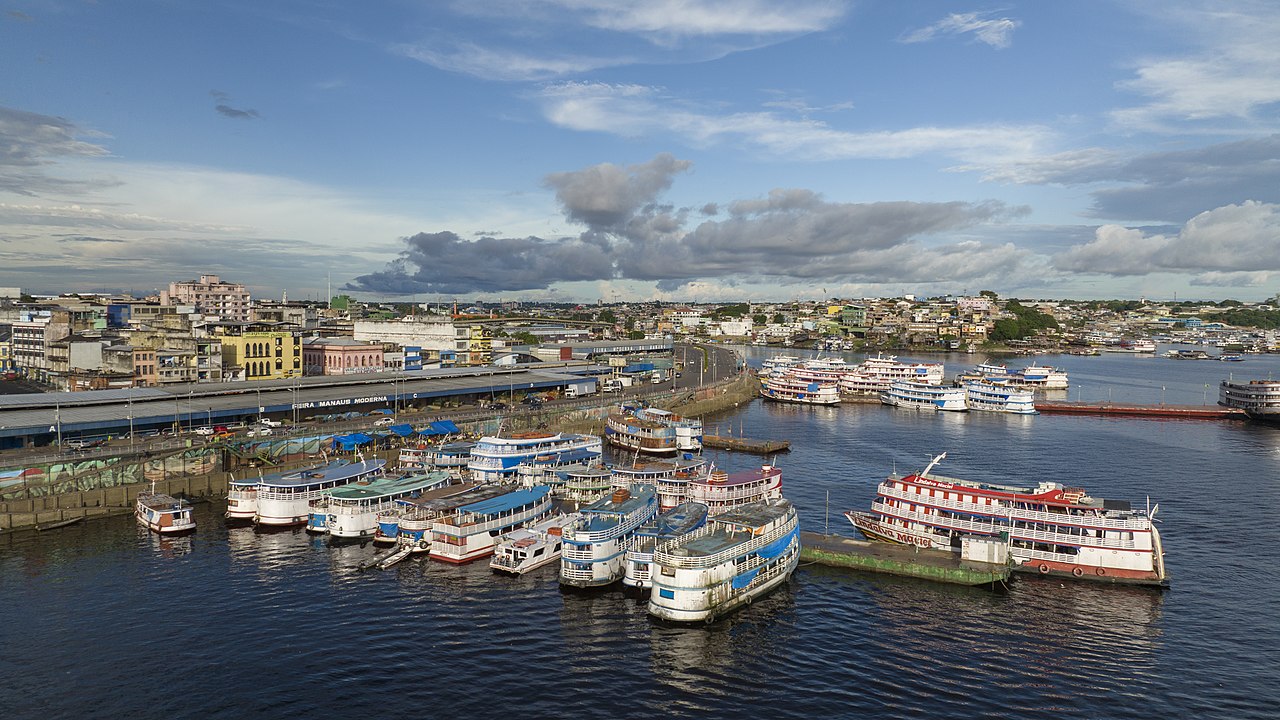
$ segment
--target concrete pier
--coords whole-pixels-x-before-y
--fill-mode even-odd
[[[1008,582],[1012,571],[1010,565],[961,560],[959,554],[940,550],[921,549],[914,546],[856,540],[843,536],[801,532],[801,560],[829,566],[970,586],[989,585]]]

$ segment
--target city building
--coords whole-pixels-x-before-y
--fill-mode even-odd
[[[250,294],[243,284],[223,282],[218,275],[201,275],[198,280],[170,283],[168,290],[161,292],[161,305],[191,305],[200,313],[215,315],[223,319],[248,323],[250,310]]]
[[[351,338],[324,338],[316,337],[303,340],[302,347],[304,375],[343,375],[381,372],[385,369],[383,344],[358,341]]]

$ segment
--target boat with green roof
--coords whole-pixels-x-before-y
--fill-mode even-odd
[[[326,516],[326,530],[333,538],[372,538],[376,532],[378,513],[391,508],[397,500],[417,495],[453,483],[456,478],[452,473],[445,471],[426,472],[419,469],[412,469],[393,475],[361,481],[333,489],[326,497],[316,503],[324,503],[323,511]],[[322,508],[315,507],[313,513]]]

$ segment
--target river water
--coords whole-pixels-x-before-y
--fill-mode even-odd
[[[1280,711],[1280,531],[1280,428],[1237,422],[927,413],[864,404],[809,408],[756,401],[708,422],[709,430],[792,440],[792,451],[776,459],[806,529],[856,535],[839,511],[869,506],[877,483],[889,472],[920,470],[934,453],[948,452],[937,473],[1012,484],[1041,479],[1079,484],[1096,496],[1157,503],[1173,586],[1166,591],[1053,581],[1021,575],[1006,594],[808,566],[798,571],[789,585],[709,628],[659,625],[648,618],[643,604],[616,591],[561,593],[552,567],[518,579],[493,576],[483,562],[462,567],[412,560],[386,572],[356,572],[373,546],[332,547],[299,531],[263,534],[222,524],[223,503],[197,505],[198,533],[164,540],[139,529],[130,517],[95,520],[53,532],[0,537],[0,718],[429,717],[617,718],[742,716],[813,718],[1069,717],[1074,718],[1274,718]],[[1106,355],[1044,358],[1071,371],[1070,400],[1213,405],[1218,380],[1280,373],[1280,357],[1253,357],[1240,364]],[[713,454],[717,467],[743,470],[761,462],[751,455]],[[944,357],[950,376],[982,356]]]

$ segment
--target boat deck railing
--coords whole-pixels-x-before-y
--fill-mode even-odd
[[[797,521],[794,513],[790,519],[759,535],[755,536],[747,543],[738,543],[718,552],[705,555],[680,555],[675,553],[683,548],[687,543],[717,533],[725,533],[725,528],[721,525],[713,522],[697,530],[674,539],[659,544],[654,553],[654,561],[663,566],[687,569],[707,568],[731,561],[740,556],[753,552],[795,529]]]
[[[1081,545],[1128,550],[1143,549],[1132,539],[1121,539],[1090,536],[1012,527],[1008,523],[994,519],[986,521],[975,521],[905,510],[877,502],[872,505],[873,512],[930,525],[944,524],[948,527],[978,534],[988,535],[1009,532],[1011,538],[1031,540],[1059,545]]]
[[[912,493],[908,493],[897,488],[882,488],[879,494],[917,504],[923,503],[961,512],[1005,517],[1015,515],[1019,520],[1032,520],[1057,525],[1067,524],[1084,525],[1112,530],[1149,530],[1151,524],[1146,520],[1124,520],[1102,516],[1072,515],[1024,509],[1015,510],[998,505],[986,505]]]
[[[470,536],[509,526],[513,518],[528,514],[531,521],[544,515],[551,509],[551,499],[549,493],[533,506],[526,505],[506,510],[497,515],[487,516],[491,519],[477,522],[473,519],[479,516],[469,514],[464,517],[460,516],[445,517],[434,522],[431,527],[432,535],[459,537]]]

